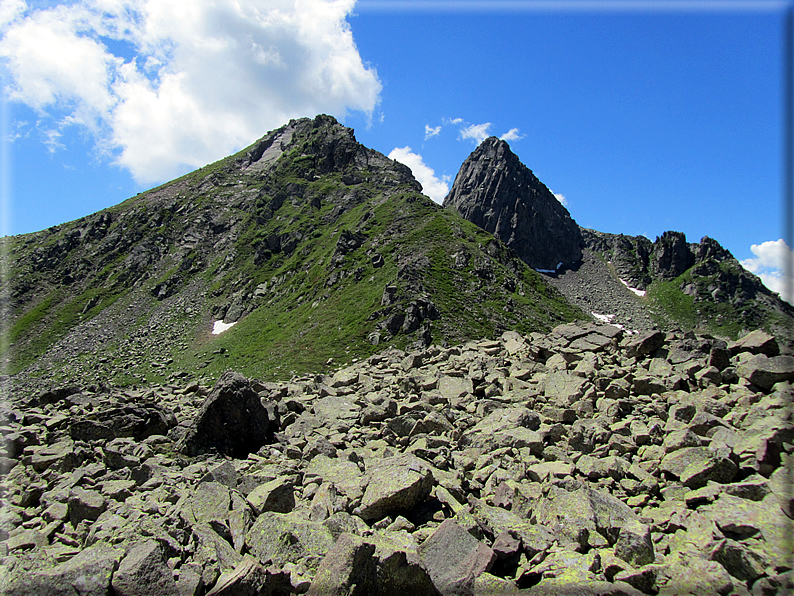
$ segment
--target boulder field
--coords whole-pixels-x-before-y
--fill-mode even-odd
[[[756,331],[732,343],[706,336],[651,331],[630,335],[611,325],[565,324],[546,334],[505,333],[501,338],[407,353],[391,349],[327,375],[300,377],[284,383],[263,383],[227,371],[212,388],[197,382],[132,389],[61,387],[33,396],[14,395],[1,407],[5,453],[0,462],[0,593],[18,595],[224,595],[581,594],[585,595],[782,594],[793,588],[791,467],[794,438],[790,409],[794,363],[772,336]]]

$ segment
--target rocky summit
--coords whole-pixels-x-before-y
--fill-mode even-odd
[[[635,331],[657,329],[699,330],[734,339],[757,329],[763,329],[779,337],[789,353],[794,351],[794,307],[766,288],[758,277],[745,270],[732,254],[712,238],[705,237],[698,243],[688,242],[683,232],[667,231],[653,241],[643,236],[604,233],[580,227],[551,192],[512,152],[505,141],[492,137],[483,142],[464,162],[444,203],[446,207],[491,233],[515,251],[522,260],[536,270],[571,302],[596,319],[613,323]]]
[[[521,259],[535,269],[556,270],[563,264],[570,265],[581,260],[583,243],[579,229],[567,210],[551,192],[518,158],[510,149],[506,141],[490,136],[465,160],[443,205],[458,212],[461,216],[491,233],[515,251]]]
[[[100,387],[62,387],[3,406],[3,431],[8,447],[0,491],[0,584],[3,594],[44,596],[66,594],[165,595],[414,594],[781,595],[794,588],[791,470],[794,435],[790,412],[794,358],[780,354],[776,338],[759,331],[731,343],[708,336],[659,332],[627,334],[612,325],[562,324],[548,334],[507,332],[497,339],[407,352],[391,348],[330,374],[297,377],[288,382],[261,382],[229,371],[212,387],[187,382],[110,391]]]

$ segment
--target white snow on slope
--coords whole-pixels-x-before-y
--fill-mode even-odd
[[[628,283],[621,279],[619,280],[631,291],[637,295],[641,297],[643,297],[646,295],[646,291],[630,287]]]
[[[605,315],[594,312],[591,312],[592,316],[598,320],[617,328],[623,331],[629,335],[640,333],[638,330],[631,329],[627,329],[624,325],[617,323],[613,323],[612,321],[616,315],[612,314]]]
[[[612,320],[615,316],[614,314],[605,315],[603,314],[599,314],[595,312],[590,313],[597,319],[605,323],[610,324]]]
[[[222,321],[224,320],[219,320],[214,322],[212,333],[214,335],[218,335],[222,333],[230,328],[236,324],[236,322],[229,323],[227,324]]]

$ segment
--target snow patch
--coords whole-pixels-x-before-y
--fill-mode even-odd
[[[632,329],[627,329],[624,325],[617,323],[612,322],[616,315],[614,314],[600,314],[595,312],[591,312],[591,315],[598,320],[617,328],[623,331],[629,335],[638,334],[640,331]]]
[[[637,295],[641,297],[643,297],[646,295],[646,291],[630,287],[628,283],[621,279],[620,280],[627,288],[628,289]]]
[[[230,328],[236,324],[236,322],[228,323],[224,323],[222,319],[214,322],[212,333],[214,335],[218,335],[222,333]]]
[[[607,315],[601,314],[599,314],[595,312],[591,312],[592,316],[601,321],[608,324],[611,324],[612,320],[617,315],[613,314],[609,314]]]

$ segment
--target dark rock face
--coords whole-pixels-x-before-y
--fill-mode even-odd
[[[568,212],[543,183],[512,152],[506,142],[490,136],[463,163],[450,192],[443,202],[443,206],[457,211],[461,216],[493,234],[514,250],[522,260],[535,269],[557,269],[560,263],[569,264],[580,261],[582,240],[580,230]]]
[[[672,279],[682,274],[694,264],[695,258],[686,241],[684,233],[667,231],[654,244],[654,249],[651,256],[650,267],[654,276],[663,279]]]
[[[220,379],[202,407],[180,444],[180,450],[189,456],[193,456],[211,451],[236,457],[245,457],[248,453],[255,452],[266,443],[270,422],[268,412],[262,404],[259,395],[252,389],[250,381],[238,373],[227,372]]]

